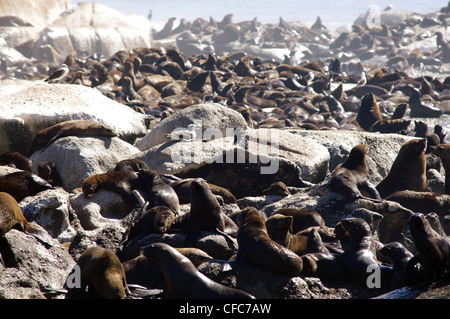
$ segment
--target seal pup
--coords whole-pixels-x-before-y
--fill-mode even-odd
[[[37,224],[33,225],[28,222],[24,216],[20,207],[14,197],[9,194],[5,192],[0,192],[0,238],[3,238],[4,236],[10,229],[15,228],[19,229],[26,233],[35,237],[42,242],[49,245],[52,245],[52,239],[48,233]]]
[[[352,281],[361,285],[366,286],[369,274],[366,269],[371,265],[380,267],[381,283],[382,288],[386,287],[390,281],[392,274],[392,267],[385,266],[379,264],[374,253],[375,249],[370,227],[367,222],[362,219],[353,217],[343,219],[335,225],[335,233],[341,244],[344,250],[343,253],[336,256],[336,261],[343,272],[343,276],[345,280]]]
[[[237,217],[239,226],[237,237],[238,245],[238,250],[234,261],[230,264],[232,267],[247,263],[277,273],[290,276],[297,276],[301,275],[303,268],[303,263],[301,258],[291,250],[275,242],[269,237],[265,223],[258,211],[253,207],[247,207],[242,210]]]
[[[133,190],[142,188],[142,184],[137,173],[129,170],[122,171],[109,171],[105,173],[95,174],[88,177],[82,182],[82,191],[85,198],[90,199],[101,189],[114,192],[120,195],[125,204],[131,207],[138,207],[141,203],[141,199],[136,196],[133,192]]]
[[[191,183],[191,206],[189,212],[181,216],[177,217],[172,226],[172,230],[179,228],[187,230],[189,232],[196,232],[201,230],[220,233],[225,236],[226,239],[230,239],[229,236],[236,236],[237,232],[237,225],[227,216],[222,212],[218,201],[211,191],[204,179],[200,178],[196,178]],[[231,240],[233,244],[233,246],[235,241]]]
[[[317,211],[308,209],[300,209],[290,207],[292,208],[280,208],[274,211],[272,215],[279,214],[286,216],[292,216],[293,220],[292,225],[292,233],[297,233],[310,227],[317,226],[325,226],[325,222],[323,218]]]
[[[384,245],[379,251],[380,254],[390,259],[391,264],[393,268],[393,272],[391,280],[390,289],[396,289],[412,284],[414,280],[412,275],[410,272],[410,261],[414,256],[408,249],[398,242],[391,242]]]
[[[225,286],[213,281],[200,272],[189,259],[172,247],[163,243],[156,243],[145,247],[143,250],[143,255],[152,260],[159,266],[165,278],[168,292],[171,299],[254,299],[253,296],[241,290]]]
[[[195,178],[179,178],[172,175],[172,176],[165,174],[160,177],[173,188],[177,194],[180,202],[185,203],[191,203],[191,185]],[[224,203],[228,204],[232,204],[236,203],[236,199],[234,195],[227,189],[223,187],[213,184],[207,182],[207,184],[213,194],[222,197]]]
[[[68,75],[69,71],[69,67],[65,64],[61,64],[60,67],[56,68],[44,81],[44,82],[53,83],[61,81],[64,78]]]
[[[437,280],[441,275],[450,270],[450,241],[445,237],[437,233],[431,226],[425,215],[418,213],[414,213],[408,222],[414,245],[418,252],[420,261],[423,271],[426,280]]]
[[[380,200],[381,198],[379,193],[375,187],[367,178],[366,156],[368,152],[368,147],[362,143],[353,147],[347,159],[336,167],[332,174],[329,182],[329,186],[332,191],[342,195],[351,200],[362,198],[373,200]],[[361,193],[363,192],[369,196],[369,198]]]
[[[140,169],[137,174],[138,174],[141,185],[141,189],[147,194],[150,207],[161,206],[165,206],[172,210],[176,215],[179,215],[180,209],[179,200],[177,195],[175,191],[171,186],[166,184],[157,172],[149,168],[145,169]]]
[[[404,143],[401,147],[394,161],[388,174],[376,187],[381,197],[385,198],[398,191],[403,190],[425,191],[427,187],[426,180],[426,159],[424,151],[426,144],[426,138],[421,139],[413,139]]]
[[[38,166],[38,176],[39,176],[45,180],[50,184],[55,187],[62,187],[62,181],[60,176],[57,170],[56,169],[56,164],[53,162],[40,162]]]
[[[61,122],[39,131],[34,138],[29,150],[29,155],[31,155],[38,150],[42,149],[41,152],[47,148],[51,143],[60,138],[68,136],[89,136],[112,137],[118,136],[113,129],[106,125],[105,124],[97,123],[87,120],[73,120]]]
[[[308,253],[319,252],[324,252],[328,253],[329,251],[323,244],[317,229],[312,227],[310,232],[306,234],[306,233],[299,234],[299,233],[294,234],[291,232],[293,219],[293,216],[286,216],[279,214],[274,214],[268,218],[265,224],[269,237],[279,244],[291,250],[298,255],[301,256]]]
[[[147,235],[153,233],[163,234],[167,232],[170,228],[176,217],[175,213],[169,208],[165,206],[157,206],[149,208],[148,201],[141,210],[141,214],[137,220],[130,225],[124,235],[123,242],[123,247],[141,239]]]
[[[24,198],[28,196],[32,196],[42,191],[56,188],[45,180],[37,175],[31,172],[27,171],[17,171],[0,177],[0,192],[4,192],[8,193],[16,199],[14,200],[20,201]]]

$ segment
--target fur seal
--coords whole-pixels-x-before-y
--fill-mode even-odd
[[[382,118],[379,108],[377,104],[373,93],[369,93],[363,97],[361,101],[361,105],[356,117],[356,121],[360,127],[367,131],[369,131],[373,124],[383,119]]]
[[[436,107],[432,105],[424,104],[422,100],[422,96],[420,91],[417,88],[413,88],[409,99],[410,113],[410,117],[433,118],[439,118],[443,113],[443,109]]]
[[[126,281],[126,277],[124,269],[118,257],[111,251],[102,247],[96,246],[87,249],[81,254],[76,264],[80,267],[81,283],[81,291],[84,292],[88,288],[89,296],[93,298],[118,299],[122,299],[131,294]]]
[[[56,171],[56,166],[54,162],[40,162],[38,166],[38,175],[45,180],[50,184],[55,187],[62,187],[62,181],[60,176],[57,170]]]
[[[31,172],[27,171],[20,171],[12,173],[0,177],[0,192],[6,192],[13,196],[17,201],[19,201],[28,196],[35,195],[40,192],[49,189],[54,189],[55,187],[51,185],[45,180],[37,175]]]
[[[24,216],[20,207],[15,199],[9,194],[4,192],[0,192],[0,238],[2,238],[10,229],[14,228],[18,228],[26,233],[31,235],[43,242],[50,245],[52,244],[52,240],[49,234],[38,225],[33,225],[28,222]]]
[[[286,216],[292,216],[293,218],[292,229],[292,233],[297,233],[310,227],[317,226],[324,226],[325,222],[323,218],[317,211],[308,209],[288,208],[281,208],[274,211],[272,215],[279,214]]]
[[[339,194],[343,195],[348,199],[367,198],[368,195],[372,199],[381,199],[380,195],[375,187],[370,182],[367,177],[366,156],[368,152],[367,146],[363,144],[360,144],[353,147],[347,159],[343,163],[339,164],[333,172],[329,182],[329,186],[331,190]]]
[[[153,261],[141,254],[134,258],[126,261],[122,263],[125,271],[127,282],[129,284],[138,284],[150,289],[155,288],[160,288],[166,291],[163,275],[158,265]],[[214,259],[201,249],[189,247],[187,248],[179,248],[175,247],[173,248],[190,260],[193,264],[196,267],[205,262]],[[164,291],[163,293],[161,297],[164,297]]]
[[[8,166],[22,170],[32,172],[32,161],[27,157],[17,152],[5,152],[0,154],[0,165],[4,166]]]
[[[404,143],[401,147],[394,161],[388,174],[376,187],[381,197],[385,198],[397,191],[404,190],[425,191],[427,186],[426,183],[426,159],[424,151],[426,144],[426,139],[413,139]]]
[[[345,279],[351,281],[358,283],[365,286],[367,283],[367,278],[369,274],[367,271],[369,265],[379,265],[381,272],[381,284],[383,288],[390,281],[392,268],[384,266],[379,264],[374,253],[375,248],[370,227],[367,222],[362,219],[353,217],[343,219],[335,225],[335,230],[336,236],[340,241],[343,248],[344,252],[336,257],[336,260],[343,272]]]
[[[230,236],[236,236],[237,232],[237,225],[227,216],[222,212],[219,203],[211,191],[205,180],[201,178],[196,178],[191,183],[191,205],[190,210],[187,214],[177,217],[172,226],[172,229],[180,228],[192,232],[200,230],[222,233],[227,239],[230,234]]]
[[[161,206],[165,206],[172,210],[176,214],[178,215],[180,210],[178,197],[175,191],[171,186],[166,184],[162,179],[158,173],[148,168],[149,169],[140,169],[138,173],[139,179],[141,185],[141,189],[147,194],[150,207]]]
[[[129,205],[131,207],[136,207],[140,205],[140,200],[133,194],[132,190],[141,188],[141,182],[137,173],[129,170],[122,171],[109,171],[105,173],[95,174],[90,176],[83,181],[82,190],[85,198],[91,198],[101,189],[114,192],[120,195],[125,204]]]
[[[238,245],[238,249],[235,260],[236,265],[247,263],[277,273],[290,276],[297,276],[301,275],[303,268],[303,263],[301,258],[295,253],[272,240],[269,236],[264,221],[255,207],[248,207],[239,212],[238,219],[239,228],[237,236]]]
[[[439,157],[442,163],[443,167],[445,171],[445,192],[446,194],[450,194],[450,144],[440,144],[436,146],[431,146],[430,149],[431,153],[432,153]]]
[[[148,203],[146,203],[142,209],[140,217],[134,222],[128,228],[124,236],[123,247],[125,247],[129,242],[136,241],[142,238],[151,233],[157,233],[162,234],[169,230],[176,216],[172,210],[165,206],[156,206],[148,209]]]
[[[411,273],[409,273],[410,261],[414,256],[408,249],[398,242],[392,242],[384,245],[379,251],[382,255],[389,258],[391,262],[393,268],[393,272],[391,280],[390,289],[397,289],[409,285],[413,283],[413,278]]]
[[[176,177],[174,181],[166,175],[161,176],[165,182],[169,184],[173,188],[177,194],[180,202],[185,203],[190,203],[191,199],[191,185],[195,178],[185,178],[181,179]],[[232,204],[236,203],[236,199],[234,195],[227,189],[217,185],[209,183],[207,184],[213,194],[220,196],[223,198],[224,203],[228,204]]]
[[[423,214],[419,213],[415,213],[410,219],[408,223],[415,247],[418,252],[420,261],[423,271],[426,280],[436,280],[444,273],[450,271],[450,241],[445,237],[433,230],[429,222]]]
[[[174,248],[164,243],[156,243],[145,247],[143,250],[143,255],[152,260],[159,266],[164,275],[170,299],[211,299],[220,299],[224,298],[229,299],[254,299],[253,296],[245,292],[234,288],[228,287],[213,281],[197,270],[193,263]]]
[[[122,160],[118,162],[114,168],[114,171],[117,171],[130,170],[135,172],[139,172],[139,170],[143,170],[150,169],[148,165],[143,161],[138,159],[125,159],[127,160]]]
[[[293,220],[293,216],[286,216],[279,214],[274,214],[268,218],[265,224],[269,237],[279,244],[291,250],[298,255],[301,256],[308,253],[320,252],[324,252],[328,253],[329,251],[324,245],[316,227],[311,227],[311,231],[308,233],[296,233],[294,234],[291,232]]]
[[[97,123],[87,120],[72,120],[58,123],[49,127],[39,131],[34,138],[29,150],[29,155],[31,155],[38,150],[42,149],[41,151],[45,150],[51,143],[60,138],[70,136],[90,136],[113,137],[117,136],[113,129],[106,125],[105,124]]]
[[[385,198],[387,200],[396,202],[406,208],[416,212],[429,213],[433,212],[448,213],[450,210],[450,194],[444,194],[433,192],[404,190],[402,191],[398,191],[392,194]]]

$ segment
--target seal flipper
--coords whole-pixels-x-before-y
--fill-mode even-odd
[[[229,235],[222,231],[217,228],[215,230],[217,233],[222,235],[228,243],[231,243],[234,248],[235,253],[238,249],[238,246],[236,240]]]
[[[370,198],[380,200],[382,199],[378,191],[374,185],[368,181],[367,181],[362,185],[360,185],[361,189],[365,191],[369,194]]]
[[[135,284],[127,284],[126,294],[126,298],[130,298],[132,299],[137,298],[141,299],[150,298],[159,295],[164,291],[160,289],[151,289]]]

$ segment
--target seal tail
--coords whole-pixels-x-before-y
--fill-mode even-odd
[[[238,250],[238,246],[236,240],[229,235],[222,231],[217,228],[216,227],[216,232],[224,236],[225,240],[233,246],[235,252],[236,251]]]

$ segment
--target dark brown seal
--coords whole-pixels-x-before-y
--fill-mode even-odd
[[[52,240],[48,233],[42,229],[38,226],[30,224],[26,219],[23,214],[20,207],[15,199],[9,194],[4,192],[0,192],[0,239],[10,230],[14,228],[18,228],[24,232],[33,236],[45,243],[51,245]]]
[[[135,172],[127,170],[123,171],[110,171],[106,173],[96,174],[90,176],[83,181],[82,188],[85,198],[91,198],[101,189],[114,192],[120,195],[125,204],[129,205],[131,207],[136,207],[140,205],[140,200],[133,194],[132,190],[141,188],[141,183],[138,174]]]
[[[303,263],[300,257],[295,253],[272,240],[269,236],[264,221],[255,207],[247,207],[239,213],[238,218],[239,228],[237,238],[239,248],[235,260],[236,265],[247,263],[277,273],[290,276],[297,276],[301,275],[303,267]]]
[[[408,249],[398,242],[392,242],[384,245],[379,251],[381,254],[390,259],[393,271],[391,282],[390,289],[397,289],[409,285],[413,283],[413,274],[411,274],[409,270],[410,266],[410,261],[414,256]]]
[[[342,254],[337,255],[336,259],[337,263],[342,271],[343,278],[347,281],[351,281],[367,287],[367,280],[369,275],[368,266],[376,266],[380,267],[381,283],[381,287],[385,287],[389,285],[392,273],[392,268],[383,266],[378,262],[374,253],[375,249],[370,227],[367,222],[359,218],[345,218],[336,224],[335,229],[336,236],[340,241],[344,251]]]
[[[185,229],[189,231],[197,231],[201,230],[222,233],[236,237],[237,232],[237,225],[227,216],[221,211],[220,205],[216,198],[211,191],[206,181],[201,178],[197,178],[191,182],[191,205],[190,210],[187,214],[177,217],[172,228],[174,229],[178,228]]]
[[[141,169],[138,173],[139,178],[141,185],[141,189],[147,194],[150,207],[161,206],[165,206],[172,210],[176,214],[178,215],[180,210],[178,197],[174,189],[169,185],[165,183],[157,172],[150,169]]]
[[[331,190],[344,196],[349,199],[367,198],[368,197],[374,199],[380,199],[380,195],[372,183],[371,184],[367,177],[366,157],[368,150],[367,145],[360,144],[353,147],[347,159],[342,163],[336,167],[332,174],[329,184]]]
[[[89,296],[93,298],[118,299],[124,299],[130,292],[127,285],[125,271],[118,257],[111,251],[102,247],[96,246],[87,249],[82,253],[77,262],[80,269],[81,291],[84,292],[88,288]]]
[[[255,299],[252,295],[240,290],[222,285],[210,279],[197,270],[197,269],[189,259],[172,247],[163,243],[156,243],[148,246],[143,249],[143,255],[152,260],[159,266],[164,275],[169,293],[169,298],[174,299],[220,299],[224,298],[229,299]]]
[[[270,216],[265,223],[268,235],[273,240],[279,244],[291,250],[298,255],[301,256],[308,253],[323,252],[329,253],[328,249],[324,245],[316,227],[312,227],[308,233],[298,233],[294,234],[291,232],[293,219],[293,216],[286,216],[279,214],[275,214]]]
[[[16,168],[21,170],[28,171],[32,172],[32,161],[27,157],[17,152],[5,152],[0,154],[0,165],[8,166]]]
[[[46,148],[53,142],[61,137],[72,136],[91,136],[112,137],[117,136],[113,129],[106,125],[105,124],[97,123],[87,120],[74,120],[70,121],[61,122],[39,131],[33,140],[28,153],[30,155],[38,150],[42,149],[42,151]]]
[[[12,173],[0,177],[0,192],[6,192],[13,196],[17,201],[19,201],[28,196],[32,196],[42,191],[49,189],[53,189],[55,188],[42,178],[37,175],[32,173],[28,171],[20,171]]]
[[[148,210],[148,203],[146,203],[142,209],[140,217],[134,222],[130,225],[124,235],[123,247],[124,245],[124,248],[127,244],[141,239],[147,235],[153,233],[163,234],[169,230],[176,217],[175,213],[172,210],[165,206],[158,206],[152,207]]]
[[[361,101],[361,105],[356,117],[356,121],[360,127],[367,131],[369,131],[373,124],[383,119],[382,118],[379,108],[377,104],[373,93],[369,93],[363,97]]]
[[[60,176],[56,168],[56,164],[53,162],[40,162],[38,166],[38,174],[41,178],[45,179],[48,183],[55,187],[62,187],[62,181]]]
[[[191,185],[195,178],[176,178],[175,180],[171,180],[166,177],[166,182],[174,189],[178,196],[181,203],[190,203],[191,199]],[[236,203],[236,199],[234,195],[227,189],[217,185],[209,183],[207,184],[213,194],[220,196],[223,198],[224,203],[231,204]]]
[[[286,216],[292,216],[293,218],[292,229],[292,233],[297,233],[310,227],[317,226],[324,226],[325,222],[323,218],[317,211],[309,209],[287,208],[281,208],[274,211],[272,215],[276,214],[280,214]]]
[[[139,170],[144,170],[149,169],[148,165],[143,161],[138,159],[124,159],[126,160],[122,160],[117,163],[113,171],[117,171],[130,170],[135,172],[139,172]]]
[[[426,158],[424,152],[426,144],[426,139],[412,139],[412,140],[405,142],[401,147],[394,161],[388,174],[376,187],[381,197],[384,198],[398,191],[404,190],[425,191],[427,186],[426,183]]]
[[[450,271],[450,241],[445,237],[433,230],[425,216],[420,213],[415,213],[408,222],[414,244],[419,254],[420,261],[424,274],[426,280],[436,280],[444,273]]]
[[[386,200],[393,201],[398,203],[404,207],[409,209],[415,212],[430,213],[432,212],[447,213],[450,211],[450,195],[433,192],[422,192],[407,190],[403,190],[394,193],[385,198]]]

